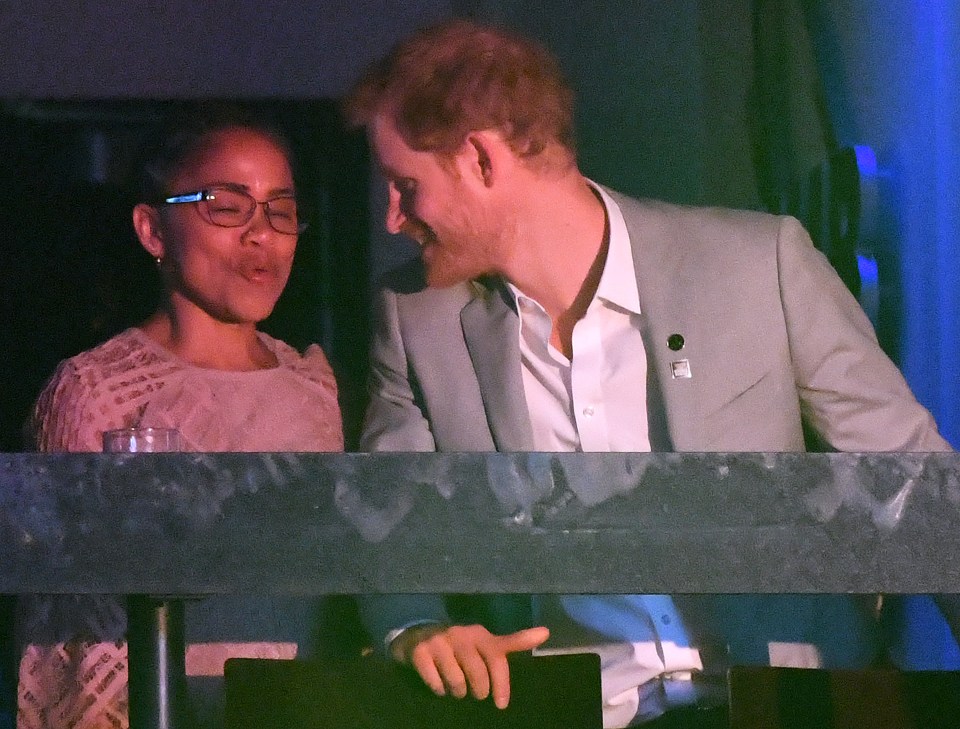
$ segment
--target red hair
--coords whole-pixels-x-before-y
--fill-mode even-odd
[[[401,136],[412,149],[449,155],[458,150],[470,132],[488,129],[499,131],[518,156],[531,158],[558,144],[572,158],[575,150],[573,131],[573,93],[565,83],[555,58],[539,44],[503,30],[465,20],[453,20],[422,30],[397,45],[386,58],[373,66],[352,90],[344,105],[348,122],[355,127],[367,126],[375,116],[383,112],[391,118]]]

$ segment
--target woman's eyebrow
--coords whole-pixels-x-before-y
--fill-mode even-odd
[[[206,189],[219,187],[246,193],[250,194],[250,186],[243,184],[225,180],[221,181],[213,181],[202,186],[202,189]],[[270,189],[267,193],[268,197],[289,196],[295,195],[295,189],[292,185]]]

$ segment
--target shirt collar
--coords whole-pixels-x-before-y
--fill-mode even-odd
[[[602,187],[588,179],[588,183],[599,196],[605,209],[609,228],[609,240],[607,256],[595,297],[635,314],[640,314],[640,305],[636,274],[631,244],[623,214],[618,205]],[[532,300],[508,280],[507,284],[519,311],[519,301],[520,297]]]
[[[609,228],[609,243],[606,261],[596,293],[596,297],[633,313],[640,314],[640,302],[633,254],[629,236],[623,215],[618,205],[602,187],[589,180],[591,186],[599,195],[605,207]]]

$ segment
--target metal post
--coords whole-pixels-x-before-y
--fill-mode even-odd
[[[130,729],[187,729],[186,709],[185,659],[183,600],[134,595],[128,598],[129,705]]]

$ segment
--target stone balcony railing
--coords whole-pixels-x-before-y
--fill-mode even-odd
[[[953,454],[624,454],[220,454],[180,453],[123,455],[77,454],[0,454],[0,593],[215,594],[219,593],[332,594],[408,592],[767,592],[960,592],[960,456]]]

